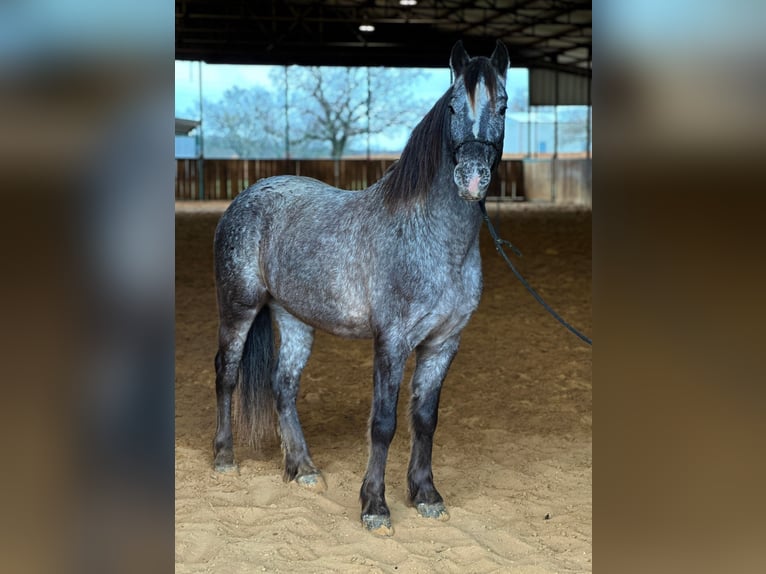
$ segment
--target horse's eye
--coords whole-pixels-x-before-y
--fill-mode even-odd
[[[450,113],[454,115],[456,112],[454,107],[451,103],[449,106]]]
[[[503,116],[506,114],[507,106],[503,105],[499,110],[499,114]]]

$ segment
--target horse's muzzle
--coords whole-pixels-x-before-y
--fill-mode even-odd
[[[460,162],[455,168],[453,178],[459,190],[460,197],[469,201],[480,201],[485,197],[491,178],[491,173],[489,168],[475,161]]]

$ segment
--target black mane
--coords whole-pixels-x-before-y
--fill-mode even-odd
[[[402,204],[409,205],[424,200],[441,164],[446,145],[450,138],[448,117],[449,113],[449,104],[452,94],[451,86],[413,130],[399,159],[388,170],[380,182],[386,205],[392,209]]]

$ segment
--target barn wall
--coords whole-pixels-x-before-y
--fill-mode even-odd
[[[555,172],[555,185],[557,192],[556,202],[564,204],[592,205],[592,159],[580,159],[578,160],[554,160]]]
[[[527,201],[592,206],[592,159],[557,159],[536,161],[532,160],[524,161],[525,192]]]
[[[379,179],[394,160],[390,159],[358,160],[263,160],[177,159],[177,166],[175,198],[179,200],[222,200],[233,199],[239,192],[260,179],[275,175],[291,174],[311,177],[344,189],[357,190],[363,189]],[[490,198],[587,205],[591,205],[591,159],[558,159],[554,160],[502,160],[488,192]]]

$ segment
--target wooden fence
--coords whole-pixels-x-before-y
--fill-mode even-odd
[[[354,190],[364,189],[382,177],[383,173],[395,160],[391,159],[303,160],[262,160],[178,159],[175,195],[176,200],[231,200],[240,192],[260,179],[275,175],[301,175],[311,177],[343,189]],[[523,162],[518,160],[502,160],[487,192],[490,197],[524,198]]]

